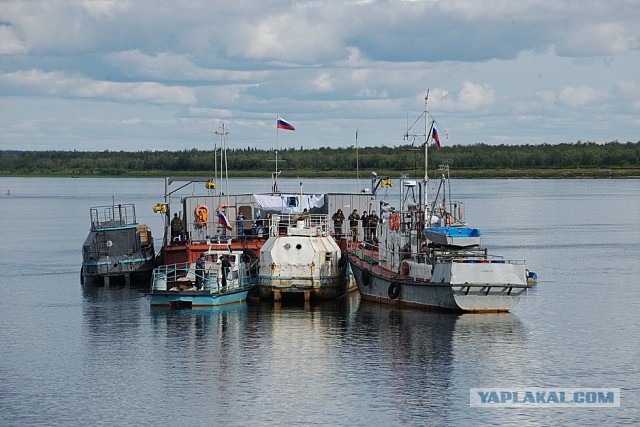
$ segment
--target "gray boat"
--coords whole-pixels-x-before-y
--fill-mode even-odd
[[[425,166],[425,180],[420,183],[403,178],[400,182],[400,205],[397,209],[384,201],[380,201],[380,210],[383,214],[377,242],[372,243],[363,242],[352,244],[349,249],[349,262],[362,298],[383,303],[434,308],[462,312],[499,312],[508,311],[515,307],[523,293],[532,285],[524,260],[511,260],[489,254],[488,249],[481,247],[481,230],[468,227],[464,216],[463,203],[452,199],[450,194],[446,194],[449,182],[449,166],[444,164],[439,185],[432,200],[427,200],[428,180]],[[432,133],[431,129],[427,132],[426,119],[428,115],[425,102],[425,165],[428,138]]]
[[[91,227],[82,249],[83,259],[81,271],[81,284],[102,284],[109,285],[111,280],[117,279],[129,285],[133,281],[148,284],[154,266],[155,256],[152,234],[148,226],[144,224],[137,224],[134,204],[114,204],[110,206],[99,206],[90,208]]]

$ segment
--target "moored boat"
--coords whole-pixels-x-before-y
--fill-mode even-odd
[[[184,308],[217,306],[245,301],[250,291],[257,283],[257,260],[250,257],[241,251],[235,251],[223,247],[209,249],[201,254],[201,259],[192,263],[181,263],[158,266],[153,271],[153,275],[150,294],[150,300],[151,306],[163,306],[171,308]]]
[[[331,235],[328,215],[319,214],[303,217],[273,215],[273,224],[269,231],[269,238],[261,249],[259,261],[259,288],[261,298],[279,301],[283,295],[303,295],[305,301],[309,301],[311,297],[315,299],[333,299],[345,294],[349,280],[346,257],[342,257],[341,249]],[[287,223],[286,232],[281,233],[277,224],[281,222]]]
[[[351,246],[349,250],[349,260],[358,288],[363,299],[385,303],[425,307],[463,312],[497,312],[508,311],[515,307],[521,296],[531,285],[528,281],[526,266],[524,260],[510,260],[490,254],[487,249],[481,246],[481,230],[470,228],[465,221],[461,202],[451,200],[451,196],[445,197],[450,178],[448,165],[442,166],[442,176],[433,201],[428,202],[428,179],[426,171],[426,155],[428,139],[433,134],[433,121],[428,133],[426,124],[428,113],[425,102],[425,180],[421,184],[402,178],[400,187],[402,192],[399,210],[380,200],[382,216],[378,242],[372,244],[365,242]],[[419,197],[414,195],[417,186]]]
[[[257,259],[260,255],[260,250],[267,241],[272,223],[271,217],[277,215],[281,218],[302,215],[305,210],[310,214],[330,216],[339,209],[352,209],[369,210],[372,206],[372,194],[367,190],[351,193],[325,192],[321,193],[305,193],[301,191],[283,191],[279,188],[277,179],[281,172],[277,168],[277,153],[276,149],[276,170],[272,173],[271,192],[262,192],[253,187],[242,193],[230,192],[226,176],[218,172],[218,159],[215,163],[214,177],[165,177],[164,201],[153,206],[154,212],[161,213],[164,223],[163,243],[157,264],[162,265],[193,262],[213,243],[223,243],[236,251],[250,251]],[[223,150],[214,149],[216,159],[220,158],[220,172],[226,162],[226,136],[228,132],[223,124],[221,134]],[[340,225],[340,230],[329,230],[335,235],[345,237],[349,234]],[[280,222],[277,229],[279,234],[286,234],[287,224]],[[179,190],[189,189],[188,194],[177,199]],[[359,234],[365,233],[360,225]]]
[[[127,285],[132,281],[147,281],[154,266],[155,254],[151,231],[147,225],[137,223],[134,204],[114,204],[110,206],[99,206],[90,208],[90,218],[91,222],[90,231],[82,247],[83,260],[81,270],[81,284],[96,284],[103,283],[108,286],[111,279],[123,279]]]

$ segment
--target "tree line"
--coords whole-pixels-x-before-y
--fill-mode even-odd
[[[226,167],[219,152],[197,149],[177,151],[140,151],[136,152],[116,151],[86,152],[78,151],[26,151],[6,150],[0,151],[0,176],[163,176],[169,174],[200,174],[211,175],[215,169],[227,168],[231,176],[268,176],[274,169],[275,151],[252,148],[229,149],[226,154]],[[433,148],[429,148],[428,169],[433,170],[443,163],[449,163],[454,171],[513,170],[602,169],[629,169],[636,170],[640,168],[640,141],[623,143],[615,141],[602,144],[579,141],[575,143],[530,145],[489,145],[485,144],[445,146],[438,151]],[[418,146],[404,145],[393,147],[361,147],[356,151],[355,147],[304,149],[286,148],[278,152],[278,166],[285,176],[318,174],[324,176],[355,177],[357,163],[359,171],[418,173],[424,170],[424,148]]]

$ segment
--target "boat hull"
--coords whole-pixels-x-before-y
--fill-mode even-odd
[[[299,277],[293,278],[285,278],[281,277],[275,278],[271,276],[259,277],[259,283],[260,297],[263,299],[272,299],[275,291],[282,294],[303,294],[308,291],[313,298],[322,299],[334,299],[344,295],[347,289],[347,281],[339,277],[303,279]]]
[[[345,294],[348,282],[346,258],[342,258],[340,248],[336,242],[322,226],[316,227],[309,226],[308,221],[298,221],[296,225],[287,227],[286,235],[272,235],[263,246],[260,253],[258,282],[261,298],[279,300],[281,295],[294,294],[302,294],[305,298],[324,299],[335,299]],[[324,218],[324,225],[328,224]]]
[[[384,303],[463,312],[508,312],[518,304],[521,295],[527,288],[526,283],[495,284],[453,284],[444,280],[437,282],[433,280],[419,280],[415,278],[394,274],[390,274],[379,267],[364,263],[356,257],[350,258],[350,264],[362,299]]]
[[[243,289],[245,290],[232,291],[221,293],[212,294],[207,291],[153,291],[151,295],[151,306],[177,308],[206,307],[211,307],[242,302],[246,301],[248,293],[250,289]]]
[[[146,257],[144,254],[139,254],[139,257],[113,257],[109,259],[103,259],[95,261],[86,261],[82,263],[82,268],[81,272],[83,284],[95,284],[103,282],[107,279],[114,279],[130,277],[130,280],[139,281],[148,281],[150,277],[155,264],[153,255],[149,253]]]

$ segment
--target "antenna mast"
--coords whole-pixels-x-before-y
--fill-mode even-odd
[[[360,185],[359,164],[359,156],[358,141],[358,137],[359,131],[360,130],[356,129],[355,138],[356,158],[356,177],[357,181],[356,185],[357,185],[356,191],[360,191]]]
[[[429,182],[428,173],[428,142],[431,130],[427,133],[428,120],[428,102],[429,88],[425,97],[425,105],[424,109],[425,121],[425,134],[424,149],[425,153],[424,176],[424,199],[423,203],[425,215],[429,213],[427,211],[428,203],[428,180]]]
[[[221,127],[221,131],[216,131],[215,134],[221,137],[222,150],[221,159],[221,167],[220,171],[221,179],[222,181],[222,172],[223,174],[222,162],[224,161],[225,186],[225,191],[228,195],[229,190],[228,177],[227,150],[227,142],[226,137],[229,132],[225,127],[224,121]]]

